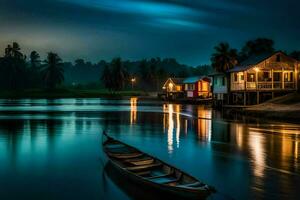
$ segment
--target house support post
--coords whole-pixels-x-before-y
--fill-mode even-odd
[[[245,91],[244,94],[244,107],[247,103],[247,95]]]
[[[261,103],[260,102],[260,95],[258,91],[257,92],[257,104]]]

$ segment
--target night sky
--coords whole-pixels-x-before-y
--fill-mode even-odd
[[[300,50],[300,1],[292,0],[267,0],[168,0],[28,0],[0,0],[0,42],[1,54],[3,54],[3,49],[9,42],[18,41],[26,54],[35,49],[43,56],[49,51],[55,51],[66,61],[71,61],[77,58],[83,58],[95,62],[103,59],[108,60],[119,55],[124,59],[137,59],[153,57],[174,57],[182,63],[196,66],[196,65],[208,63],[214,46],[219,42],[226,41],[236,48],[240,48],[246,40],[258,37],[267,37],[275,40],[277,49],[288,50]]]

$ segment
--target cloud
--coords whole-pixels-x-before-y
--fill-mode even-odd
[[[159,25],[180,26],[189,27],[193,28],[203,26],[195,20],[208,15],[206,12],[194,9],[190,7],[182,5],[169,3],[165,2],[145,1],[127,0],[114,0],[116,1],[108,0],[100,0],[96,1],[92,0],[59,0],[61,1],[79,5],[117,13],[122,13],[134,15],[138,18],[140,15],[143,24],[154,24],[154,22]]]

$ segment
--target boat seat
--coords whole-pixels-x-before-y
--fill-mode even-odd
[[[138,165],[136,166],[140,165],[143,165],[150,164],[154,162],[154,159],[150,157],[146,157],[142,158],[138,158],[128,159],[124,161],[133,165]]]
[[[126,170],[128,170],[134,172],[138,171],[147,170],[158,167],[162,166],[162,164],[160,163],[152,163],[154,164],[140,165],[131,167],[127,167]]]
[[[126,159],[135,158],[139,157],[143,155],[143,153],[135,153],[121,154],[107,153],[109,156],[117,159]]]
[[[141,176],[143,176],[148,175],[152,172],[148,170],[146,171],[137,172],[136,175]]]
[[[125,162],[132,162],[143,161],[152,160],[150,159],[154,160],[154,159],[148,156],[143,156],[145,157],[138,158],[126,159]]]

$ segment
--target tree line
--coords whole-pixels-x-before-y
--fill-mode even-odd
[[[0,89],[12,90],[41,87],[49,89],[54,89],[58,84],[62,83],[64,79],[63,72],[63,64],[61,59],[56,53],[50,52],[48,53],[47,58],[43,61],[40,60],[40,56],[35,50],[30,53],[29,59],[22,53],[19,44],[15,42],[6,46],[4,56],[0,58]]]
[[[94,63],[80,59],[76,59],[74,63],[62,61],[58,54],[52,52],[48,53],[46,59],[43,61],[37,51],[32,51],[28,57],[22,53],[21,49],[18,43],[14,42],[6,47],[3,55],[0,59],[0,89],[11,90],[34,88],[54,89],[63,83],[65,86],[76,87],[87,85],[86,88],[92,87],[91,83],[97,87],[102,87],[106,88],[112,92],[120,90],[130,89],[133,85],[134,89],[152,91],[156,91],[160,89],[164,81],[169,77],[181,77],[207,75],[215,71],[224,72],[242,62],[253,56],[275,52],[274,41],[266,38],[259,38],[247,41],[240,50],[232,48],[228,43],[223,42],[214,47],[214,51],[211,57],[211,65],[201,65],[193,67],[178,63],[176,59],[172,58],[156,58],[137,60],[138,61],[123,60],[120,58],[114,58],[109,62],[101,59],[98,63]],[[300,60],[300,51],[293,51],[288,54],[296,59]],[[131,80],[135,80],[134,85]]]
[[[61,58],[57,54],[52,52],[48,53],[46,59],[42,60],[38,52],[32,51],[28,56],[22,53],[19,43],[14,42],[6,46],[4,56],[0,58],[0,89],[5,90],[13,90],[38,88],[53,89],[62,84],[68,87],[81,87],[88,88],[96,85],[96,87],[104,87],[113,92],[114,91],[128,89],[132,87],[131,79],[136,79],[135,89],[144,90],[158,90],[167,77],[184,77],[192,75],[198,75],[205,74],[211,70],[210,66],[203,66],[193,67],[181,64],[172,58],[164,58],[166,59],[157,58],[145,59],[136,61],[124,60],[120,58],[114,58],[109,62],[101,59],[98,63],[94,63],[81,59],[77,59],[73,62],[63,62]]]

